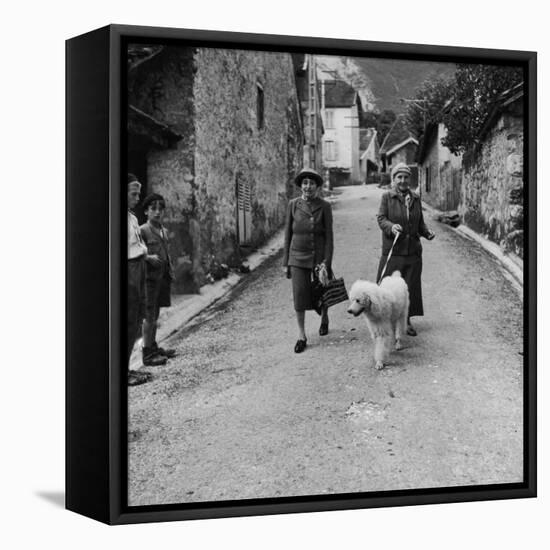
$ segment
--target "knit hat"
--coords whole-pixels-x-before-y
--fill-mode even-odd
[[[399,163],[392,169],[391,174],[391,180],[393,181],[394,177],[399,173],[404,173],[410,176],[411,175],[411,171],[409,167],[404,163]]]
[[[400,162],[400,163],[395,165],[392,169],[391,174],[391,176],[392,182],[394,177],[401,172],[408,175],[409,177],[411,174],[411,170],[404,162]]]
[[[303,180],[307,178],[312,180],[319,186],[323,186],[323,178],[319,173],[312,169],[302,169],[295,178],[295,183],[299,188],[301,185]]]

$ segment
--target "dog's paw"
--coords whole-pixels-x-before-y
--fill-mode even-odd
[[[384,363],[381,361],[376,361],[376,362],[375,366],[376,370],[382,370],[384,367]]]
[[[401,340],[397,339],[395,343],[395,350],[398,351],[402,350],[403,349],[403,345],[401,341]]]

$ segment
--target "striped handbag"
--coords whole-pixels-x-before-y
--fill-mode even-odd
[[[329,307],[348,300],[348,295],[343,278],[332,278],[324,288],[324,291],[321,299],[324,307]]]
[[[324,285],[319,283],[320,287],[317,296],[317,307],[323,307],[327,308],[337,304],[349,300],[343,277],[327,279],[322,272],[322,269],[326,269],[323,264],[315,268],[315,274],[317,278],[317,281],[323,281]]]

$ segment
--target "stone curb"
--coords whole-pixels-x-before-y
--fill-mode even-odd
[[[523,263],[521,259],[514,254],[505,253],[498,244],[482,236],[463,224],[455,228],[449,225],[448,227],[464,238],[475,241],[485,250],[491,254],[505,269],[510,276],[509,278],[519,292],[523,294]],[[443,212],[422,201],[423,208],[429,212],[433,216],[441,215]]]

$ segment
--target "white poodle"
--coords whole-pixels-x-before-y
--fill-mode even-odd
[[[361,280],[356,281],[352,286],[349,293],[350,305],[347,311],[355,316],[365,315],[368,327],[374,342],[374,356],[376,369],[382,369],[394,343],[396,350],[402,349],[401,339],[406,330],[409,305],[409,294],[407,286],[399,271],[395,271],[391,276],[385,277],[379,285],[372,282]]]

